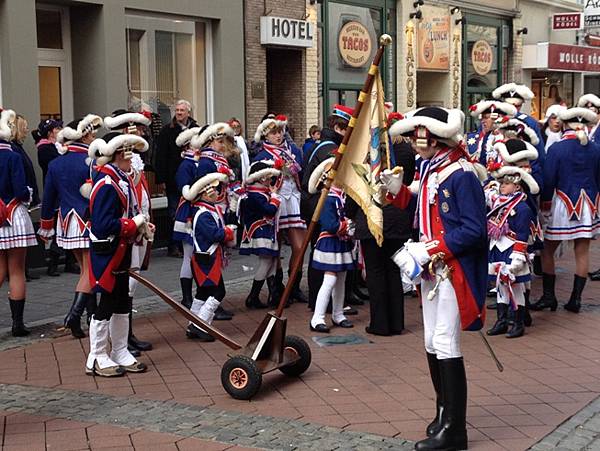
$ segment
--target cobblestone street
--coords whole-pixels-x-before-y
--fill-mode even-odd
[[[146,374],[132,374],[114,380],[86,376],[83,369],[89,340],[75,340],[58,328],[70,301],[75,276],[65,275],[54,279],[44,278],[29,283],[26,319],[34,322],[32,338],[14,339],[8,336],[8,307],[3,302],[0,336],[0,440],[3,450],[134,449],[220,450],[249,448],[274,449],[411,449],[413,440],[420,439],[434,412],[433,394],[422,344],[422,324],[418,299],[406,298],[406,333],[393,337],[374,337],[363,332],[368,320],[368,305],[361,307],[353,330],[332,329],[333,336],[354,335],[369,339],[367,344],[319,347],[308,328],[309,315],[304,304],[295,304],[286,310],[288,333],[302,336],[310,342],[314,360],[309,370],[296,381],[277,372],[265,375],[260,393],[250,401],[236,401],[223,391],[219,373],[229,350],[219,342],[204,344],[188,340],[183,332],[187,322],[162,302],[141,288],[134,304],[137,310],[135,326],[137,336],[151,340],[155,348],[140,358],[151,367]],[[534,312],[534,324],[522,339],[508,340],[501,336],[490,340],[506,370],[499,374],[477,333],[463,333],[463,346],[469,383],[469,450],[599,449],[600,422],[600,352],[597,345],[600,339],[600,282],[587,282],[581,315],[572,315],[561,308],[556,312]],[[232,321],[216,323],[220,329],[238,342],[247,342],[265,313],[245,310],[242,303],[250,285],[252,261],[235,257],[228,270],[226,307],[237,313]],[[178,260],[165,257],[158,251],[147,276],[178,298]],[[571,251],[561,258],[557,294],[564,301],[571,291]],[[591,260],[595,267],[600,261],[600,250],[595,245]],[[540,293],[540,280],[534,280],[534,297]],[[486,324],[494,322],[495,312],[491,312]]]

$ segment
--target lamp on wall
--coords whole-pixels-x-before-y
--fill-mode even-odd
[[[410,13],[409,16],[410,19],[416,18],[417,19],[421,19],[422,17],[422,13],[420,9],[421,6],[424,5],[424,0],[417,0],[413,2],[413,6],[416,10],[415,11]]]
[[[451,16],[460,11],[460,8],[456,6],[455,6],[451,8],[450,12]]]
[[[526,35],[528,34],[528,30],[527,27],[523,27],[525,28],[517,29],[517,35],[522,35],[520,34]]]
[[[456,19],[455,20],[455,25],[458,25],[462,23],[464,19],[465,18],[460,17],[462,18]]]
[[[411,19],[415,18],[417,19],[421,19],[422,17],[422,13],[419,9],[418,11],[413,12],[409,14],[409,18]]]
[[[416,8],[419,6],[425,5],[424,4],[424,0],[415,0],[417,1],[413,2],[413,7]]]
[[[323,2],[323,0],[309,0],[309,2],[311,5],[318,4],[322,4]]]

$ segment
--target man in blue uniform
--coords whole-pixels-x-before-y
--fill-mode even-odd
[[[460,343],[460,330],[480,330],[483,326],[485,315],[484,305],[487,280],[487,233],[485,203],[483,190],[461,140],[464,116],[460,110],[449,110],[439,107],[427,107],[408,113],[406,118],[395,123],[389,131],[392,136],[402,135],[410,138],[421,160],[417,162],[420,176],[417,196],[413,195],[408,187],[402,184],[402,170],[384,170],[381,179],[388,192],[387,199],[400,208],[406,208],[416,200],[419,229],[419,242],[409,241],[393,258],[403,273],[415,280],[420,276],[426,353],[432,381],[437,397],[437,415],[426,431],[428,438],[418,442],[414,448],[418,450],[449,449],[465,449],[467,445],[466,417],[467,383]]]

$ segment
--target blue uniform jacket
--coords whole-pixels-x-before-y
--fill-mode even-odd
[[[198,162],[193,158],[185,157],[180,164],[176,172],[175,177],[176,182],[178,191],[181,193],[183,187],[187,185],[191,186],[198,178]]]
[[[198,202],[193,206],[197,209],[194,219],[193,225],[194,247],[194,257],[192,262],[192,266],[197,284],[200,286],[218,286],[222,275],[223,259],[223,250],[222,245],[226,240],[228,234],[222,214],[217,206],[206,202]]]
[[[3,202],[8,205],[12,199],[22,202],[28,202],[30,199],[30,193],[27,186],[23,162],[21,156],[12,150],[11,145],[4,140],[0,140],[0,196]]]
[[[110,163],[99,168],[94,177],[94,185],[90,198],[91,226],[91,240],[103,240],[112,239],[112,245],[108,251],[98,252],[93,244],[90,247],[90,280],[93,291],[112,293],[115,282],[113,271],[126,270],[130,267],[131,251],[131,245],[137,234],[137,228],[132,218],[140,211],[135,203],[131,178]]]
[[[67,153],[53,160],[49,165],[44,187],[41,215],[41,228],[50,229],[54,227],[54,216],[57,205],[62,219],[66,220],[69,213],[72,209],[85,223],[89,218],[88,210],[89,200],[81,195],[80,188],[90,177],[90,166],[87,161],[87,144],[75,143],[68,146],[69,149]]]
[[[544,172],[544,178],[545,184],[542,193],[542,207],[545,211],[550,209],[553,196],[558,194],[565,203],[571,219],[576,219],[581,213],[583,202],[588,202],[595,217],[598,213],[598,209],[600,205],[600,149],[599,145],[591,141],[585,146],[580,143],[578,139],[571,139],[564,136],[562,140],[550,146],[548,150]]]
[[[434,203],[421,205],[417,208],[417,222],[422,208],[429,208],[432,228],[432,240],[427,248],[430,255],[440,252],[445,253],[445,262],[452,270],[452,284],[455,290],[460,312],[462,330],[480,330],[483,326],[485,318],[485,304],[487,284],[488,253],[486,203],[482,187],[475,173],[470,170],[470,164],[463,160],[454,163],[455,170],[439,182]],[[392,200],[393,204],[401,208],[407,208],[412,197],[407,187],[403,187],[402,191]]]
[[[253,238],[266,238],[274,241],[276,239],[275,224],[275,220],[280,202],[276,197],[272,197],[267,188],[249,186],[246,196],[240,202],[240,221],[243,226],[243,241],[247,241]],[[240,249],[240,254],[245,254],[252,253],[245,249]]]
[[[12,149],[22,157],[27,185],[32,188],[32,192],[31,205],[35,206],[40,204],[40,200],[38,186],[34,168],[33,163],[31,159],[21,144],[13,141],[11,143]]]

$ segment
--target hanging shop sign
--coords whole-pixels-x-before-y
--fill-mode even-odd
[[[356,68],[362,67],[369,63],[372,50],[372,40],[368,30],[363,24],[357,21],[348,21],[340,29],[338,36],[338,45],[339,53],[345,65]]]
[[[417,32],[417,49],[418,53],[417,68],[421,70],[446,71],[450,69],[450,15],[433,15],[425,18],[418,23]]]
[[[579,30],[583,29],[583,13],[558,13],[552,15],[552,30]]]
[[[269,16],[264,16],[260,18],[260,33],[262,45],[275,45],[289,47],[294,47],[309,48],[313,46],[314,38],[314,24],[307,21],[288,18]]]
[[[557,44],[550,43],[548,46],[548,68],[558,70],[588,72],[600,72],[600,49],[596,48]]]
[[[493,49],[487,41],[483,40],[477,40],[473,45],[471,53],[471,58],[474,71],[478,74],[483,76],[489,73],[492,67],[493,57]]]
[[[585,27],[596,27],[600,25],[600,0],[586,0],[583,2],[584,6],[584,21]]]
[[[405,71],[406,75],[406,108],[412,108],[415,106],[415,99],[416,77],[414,51],[415,26],[413,20],[409,20],[405,27],[405,41],[407,46]]]

